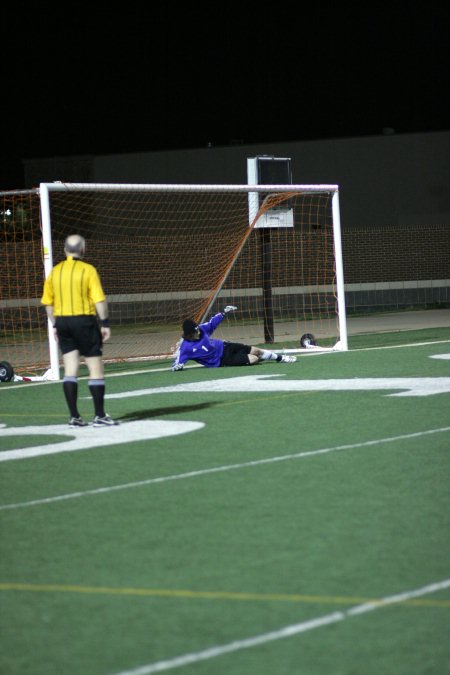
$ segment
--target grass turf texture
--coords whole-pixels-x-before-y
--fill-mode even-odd
[[[2,542],[0,569],[1,672],[25,675],[112,674],[259,635],[342,611],[364,602],[418,588],[449,578],[449,432],[397,438],[450,426],[450,394],[414,397],[391,397],[394,391],[256,392],[208,392],[210,380],[265,374],[293,380],[449,376],[449,362],[429,357],[450,352],[450,343],[403,347],[398,345],[448,339],[448,331],[431,330],[351,338],[351,352],[300,357],[295,365],[267,363],[251,369],[189,369],[176,374],[157,363],[137,374],[107,378],[107,392],[112,393],[197,382],[195,393],[166,393],[108,400],[107,412],[123,421],[156,420],[203,421],[203,429],[182,435],[0,463],[2,505],[77,493],[85,494],[66,500],[0,511]],[[190,674],[303,675],[434,675],[448,672],[450,588],[288,637],[171,670]],[[68,418],[60,383],[0,388],[0,423],[13,426],[66,424]],[[0,450],[56,442],[50,428],[45,436],[0,436]],[[396,440],[296,458],[295,454],[364,443],[387,437]],[[80,412],[89,420],[93,410],[85,381],[80,381]],[[157,483],[141,484],[149,479],[223,467],[219,471]],[[86,491],[138,482],[136,487],[88,495]],[[364,347],[390,346],[395,348],[364,351]]]

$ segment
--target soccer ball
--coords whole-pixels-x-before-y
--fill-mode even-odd
[[[316,345],[315,338],[313,334],[307,333],[302,335],[300,342],[300,344],[302,348],[306,348],[311,347]]]
[[[12,380],[14,375],[14,370],[11,364],[5,361],[1,361],[3,362],[0,362],[0,382],[6,382]]]

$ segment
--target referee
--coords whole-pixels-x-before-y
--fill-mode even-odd
[[[66,238],[64,249],[66,259],[55,266],[45,280],[41,303],[45,306],[48,318],[54,329],[54,334],[63,356],[64,371],[63,390],[70,414],[69,427],[84,427],[89,425],[80,415],[77,406],[78,390],[78,375],[80,364],[80,356],[84,357],[89,373],[88,385],[93,401],[95,414],[93,424],[94,428],[119,424],[104,412],[105,385],[102,344],[110,338],[111,332],[109,325],[107,301],[96,268],[82,260],[85,252],[85,239],[79,235],[71,235]]]

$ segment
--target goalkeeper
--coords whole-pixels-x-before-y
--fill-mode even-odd
[[[183,332],[181,343],[176,353],[172,367],[173,371],[181,371],[188,360],[192,360],[203,366],[210,368],[226,366],[245,366],[254,365],[263,361],[296,362],[296,356],[281,355],[256,347],[238,343],[228,342],[210,337],[229,312],[235,311],[238,307],[227,305],[223,311],[213,316],[209,322],[198,324],[191,319],[185,320],[182,327]]]

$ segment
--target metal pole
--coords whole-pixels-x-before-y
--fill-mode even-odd
[[[265,343],[274,343],[274,338],[273,302],[272,295],[272,271],[271,248],[271,228],[261,228],[260,235],[262,258],[263,301],[264,325],[264,335]]]
[[[339,205],[339,192],[335,191],[332,198],[333,231],[334,239],[335,257],[338,306],[339,338],[341,346],[344,351],[348,350],[348,341],[346,317],[345,295],[343,265],[343,260],[341,236],[340,208]]]
[[[53,266],[53,261],[50,214],[49,195],[48,184],[40,184],[40,199],[43,243],[45,277],[48,276]],[[58,345],[55,340],[53,328],[49,320],[47,328],[50,358],[50,365],[51,375],[47,379],[60,380],[59,359]]]

